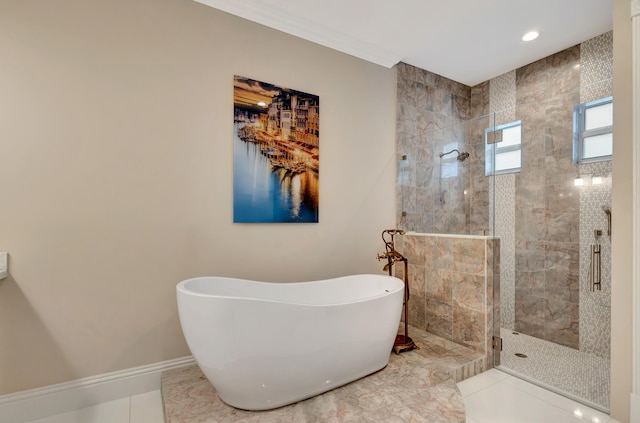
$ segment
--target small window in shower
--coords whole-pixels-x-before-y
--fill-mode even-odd
[[[486,150],[485,165],[486,175],[519,172],[521,167],[521,121],[516,121],[509,123],[485,129],[485,142]]]
[[[440,154],[440,175],[441,179],[447,179],[454,178],[458,177],[458,166],[460,162],[456,157],[456,155],[450,154],[451,155],[444,154]],[[451,153],[458,151],[458,145],[457,141],[452,143],[448,143],[443,146],[443,151],[447,151]]]
[[[613,109],[612,96],[598,100],[580,104],[574,107],[573,160],[574,164],[599,161],[611,160],[613,147]]]

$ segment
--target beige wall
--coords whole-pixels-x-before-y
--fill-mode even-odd
[[[0,181],[0,251],[9,251],[11,277],[0,282],[0,394],[41,386],[188,355],[178,322],[174,288],[179,280],[204,274],[287,282],[382,270],[374,256],[383,249],[379,231],[395,223],[395,72],[228,15],[189,0],[114,0],[110,1],[58,0],[54,2],[0,0]],[[234,73],[321,96],[321,129],[320,224],[232,224],[232,89]]]
[[[629,422],[629,396],[632,386],[632,246],[632,215],[638,212],[632,209],[633,186],[632,175],[633,166],[632,153],[632,63],[630,5],[629,0],[614,0],[613,16],[614,20],[614,145],[613,168],[612,213],[613,218],[612,237],[612,309],[611,368],[612,377],[611,384],[611,416],[623,422]]]

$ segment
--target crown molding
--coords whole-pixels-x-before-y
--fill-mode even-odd
[[[267,4],[257,0],[233,1],[223,0],[194,0],[197,2],[236,16],[258,23],[315,43],[385,67],[390,68],[402,60],[401,56],[392,52],[384,51],[368,42],[351,37],[332,28],[326,27],[315,22],[291,16],[287,11],[272,4]]]

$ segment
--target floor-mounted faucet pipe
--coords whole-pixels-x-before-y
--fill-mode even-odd
[[[393,276],[393,265],[397,262],[404,261],[404,333],[397,335],[394,343],[393,350],[397,353],[408,351],[419,348],[409,336],[408,327],[408,303],[410,294],[409,290],[408,269],[408,259],[395,250],[394,242],[394,238],[396,234],[404,235],[404,231],[397,229],[389,229],[382,232],[382,238],[385,243],[385,253],[377,255],[378,260],[386,259],[387,263],[382,270],[388,271],[389,276]],[[390,236],[389,240],[386,235]]]

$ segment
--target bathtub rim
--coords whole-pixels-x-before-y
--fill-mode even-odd
[[[177,295],[183,294],[183,295],[214,299],[234,300],[264,302],[278,304],[295,305],[309,307],[320,307],[341,306],[351,304],[355,304],[374,300],[392,295],[404,289],[404,281],[396,276],[391,276],[384,274],[355,274],[332,278],[317,280],[298,282],[280,282],[258,281],[247,279],[222,276],[203,276],[186,279],[180,282],[176,286]],[[228,280],[243,283],[250,283],[264,285],[270,284],[288,286],[300,286],[308,284],[319,284],[331,281],[336,281],[342,279],[347,279],[355,276],[371,276],[382,279],[394,280],[397,285],[394,289],[375,295],[366,296],[355,299],[350,299],[338,302],[313,303],[281,299],[274,299],[232,295],[218,295],[198,292],[185,286],[190,282],[209,279],[218,280]]]

